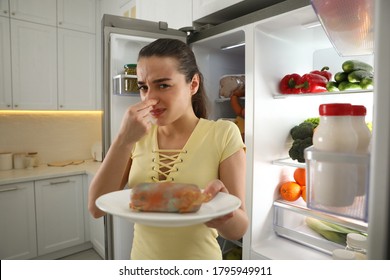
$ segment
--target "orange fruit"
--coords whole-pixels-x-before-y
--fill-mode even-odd
[[[290,201],[294,201],[298,199],[301,195],[301,186],[295,182],[293,181],[288,181],[281,184],[280,189],[279,189],[281,197],[285,200]]]
[[[297,168],[294,172],[293,176],[295,181],[301,186],[306,186],[306,172],[305,168]]]
[[[301,186],[301,196],[306,203],[306,186]]]

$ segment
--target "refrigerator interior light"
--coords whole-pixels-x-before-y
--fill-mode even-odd
[[[312,6],[328,37],[339,54],[341,56],[366,55],[373,53],[373,48],[374,4],[374,0],[329,0],[325,1],[321,0],[311,0]]]
[[[240,43],[235,43],[230,45],[222,46],[221,45],[221,50],[226,50],[235,48],[240,47],[245,45],[245,42],[238,42]]]

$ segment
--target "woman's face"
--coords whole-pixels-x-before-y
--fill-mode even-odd
[[[154,99],[160,101],[152,108],[151,115],[155,120],[156,124],[161,125],[168,125],[183,117],[194,114],[192,107],[191,100],[192,95],[196,93],[199,85],[199,78],[196,74],[190,83],[186,83],[184,75],[178,72],[178,63],[176,59],[169,57],[161,57],[153,56],[140,58],[137,64],[137,71],[138,85],[140,89],[141,100]]]

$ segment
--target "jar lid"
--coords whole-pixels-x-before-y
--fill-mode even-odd
[[[125,63],[124,68],[136,68],[137,64],[126,64]]]
[[[352,105],[352,111],[351,115],[356,116],[365,116],[367,112],[366,107],[362,105]]]
[[[365,249],[366,251],[367,247],[367,237],[363,235],[355,233],[349,233],[347,236],[347,245],[357,248]]]
[[[336,249],[332,252],[332,256],[334,260],[354,260],[356,259],[355,254],[354,252],[343,249]]]
[[[331,103],[329,104],[321,104],[319,107],[319,112],[320,116],[336,116],[351,115],[352,105],[348,103]]]

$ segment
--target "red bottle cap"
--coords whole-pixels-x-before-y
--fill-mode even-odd
[[[352,105],[352,111],[351,115],[356,116],[365,116],[367,112],[366,109],[366,107],[362,105]]]
[[[328,104],[321,104],[319,107],[319,112],[320,116],[336,116],[351,115],[352,107],[352,105],[348,103],[332,103]]]

